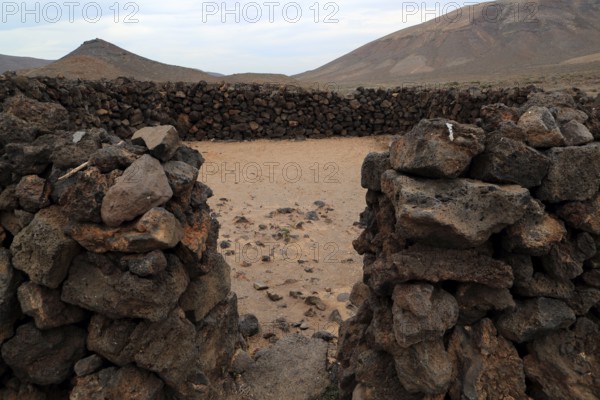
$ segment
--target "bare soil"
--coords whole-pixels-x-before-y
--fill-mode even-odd
[[[363,159],[370,152],[387,150],[391,139],[388,135],[362,138],[340,138],[299,141],[207,142],[190,143],[206,158],[199,179],[211,187],[216,195],[208,201],[221,224],[219,243],[221,251],[232,268],[232,289],[237,293],[240,314],[251,313],[257,315],[263,332],[251,341],[251,351],[267,345],[273,333],[280,339],[285,334],[275,321],[280,317],[292,324],[306,324],[301,328],[292,328],[289,333],[301,332],[309,336],[316,332],[325,330],[337,335],[338,324],[329,319],[336,309],[343,320],[352,315],[353,309],[347,298],[354,283],[362,279],[362,258],[353,250],[352,241],[361,233],[361,228],[355,225],[365,207],[365,190],[360,187],[360,171]],[[323,302],[313,305],[305,304],[308,296],[316,296]],[[256,290],[255,283],[269,287],[264,290]]]

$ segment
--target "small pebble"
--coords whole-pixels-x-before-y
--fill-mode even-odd
[[[269,339],[273,337],[276,337],[276,334],[272,332],[268,332],[269,333],[265,333],[263,336],[264,339]]]
[[[259,321],[255,315],[251,314],[246,314],[239,317],[239,330],[241,334],[245,337],[250,337],[255,335],[259,333],[260,329]]]
[[[307,213],[306,214],[306,219],[310,221],[318,221],[319,219],[319,217],[316,211],[311,211]]]
[[[310,296],[306,298],[305,303],[309,305],[314,306],[318,309],[322,311],[326,310],[326,306],[320,298],[316,296]]]
[[[285,332],[289,332],[289,324],[285,318],[283,317],[279,317],[273,322],[274,326],[281,330]]]
[[[309,317],[315,317],[316,315],[316,313],[312,307],[304,313],[304,316]]]
[[[314,338],[321,339],[327,342],[331,342],[335,337],[332,333],[325,331],[317,331],[319,332],[315,332],[312,337]]]
[[[318,200],[313,203],[313,204],[318,207],[321,208],[325,206],[326,204],[325,202]]]
[[[242,216],[237,216],[234,221],[235,224],[249,224],[250,222],[246,217]]]
[[[267,291],[267,295],[270,300],[274,302],[275,302],[279,301],[283,299],[283,297],[276,293],[268,292]]]
[[[269,286],[261,282],[255,282],[254,285],[253,285],[256,290],[261,291],[269,289]]]
[[[340,293],[337,297],[337,301],[342,302],[344,302],[349,301],[350,297],[350,294],[348,293]]]
[[[344,321],[343,320],[342,317],[340,313],[337,309],[333,311],[332,312],[328,318],[329,321],[332,322],[340,323]]]
[[[294,212],[296,210],[293,208],[287,207],[285,208],[279,208],[277,211],[278,213],[283,214],[290,214]]]

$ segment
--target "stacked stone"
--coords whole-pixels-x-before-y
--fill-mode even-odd
[[[73,81],[55,78],[31,78],[0,74],[0,102],[19,94],[39,101],[57,103],[65,107],[74,129],[102,128],[126,139],[141,127],[168,124],[175,126],[184,140],[232,140],[318,138],[337,136],[364,136],[408,131],[423,118],[445,117],[464,123],[472,123],[478,117],[482,106],[501,102],[510,106],[523,104],[530,92],[538,90],[534,87],[461,89],[457,88],[419,87],[401,87],[387,90],[358,88],[351,93],[306,89],[294,86],[249,84],[165,83],[141,82],[122,78],[114,81]],[[578,96],[578,103],[585,104],[593,100],[585,96]]]
[[[236,296],[230,290],[230,268],[217,251],[218,223],[211,216],[206,201],[212,194],[209,188],[196,180],[203,160],[201,154],[181,143],[173,126],[158,126],[138,130],[131,140],[124,141],[101,130],[56,133],[37,136],[33,140],[7,144],[3,150],[0,189],[0,318],[0,398],[8,399],[69,398],[74,399],[210,399],[218,397],[223,388],[224,376],[238,341]]]
[[[343,399],[591,399],[600,395],[600,180],[600,132],[587,129],[595,124],[584,111],[578,110],[572,97],[564,93],[535,93],[520,109],[499,104],[482,107],[479,127],[442,119],[423,120],[413,129],[393,142],[388,153],[372,153],[363,161],[362,186],[368,189],[362,221],[368,226],[354,243],[355,249],[364,256],[364,282],[356,285],[356,293],[367,289],[368,295],[355,317],[343,323],[340,334],[340,385]]]

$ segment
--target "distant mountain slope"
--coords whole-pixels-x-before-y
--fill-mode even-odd
[[[79,78],[92,80],[101,79],[114,79],[122,76],[149,81],[175,81],[194,82],[202,80],[212,82],[218,79],[214,75],[195,69],[165,64],[142,57],[103,40],[95,39],[83,43],[80,47],[58,60],[41,68],[28,71],[27,76],[54,76],[61,75],[67,78]]]
[[[600,62],[600,0],[499,0],[462,9],[462,15],[459,19],[457,12],[391,34],[367,44],[319,68],[294,76],[303,81],[374,82],[409,81],[414,78],[457,79],[468,76],[484,77],[538,70],[550,71],[554,68]]]
[[[196,82],[203,80],[212,83],[220,82],[237,83],[266,83],[296,85],[300,85],[299,81],[283,74],[249,73],[229,75],[225,75],[213,72],[205,72],[200,70],[165,64],[142,57],[101,39],[94,39],[83,43],[80,47],[58,60],[42,67],[23,72],[28,76],[62,76],[73,79],[78,78],[91,80],[106,79],[114,79],[120,77],[134,78],[138,80],[162,82],[171,81]]]
[[[16,56],[4,55],[0,54],[0,73],[3,73],[7,71],[15,71],[34,68],[42,67],[51,63],[53,60],[47,60],[28,57],[20,57]]]

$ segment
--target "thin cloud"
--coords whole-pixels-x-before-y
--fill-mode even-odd
[[[268,72],[294,74],[313,69],[375,39],[435,17],[438,13],[477,2],[401,2],[384,0],[373,4],[356,0],[275,2],[264,1],[220,1],[216,2],[175,0],[166,5],[163,1],[119,2],[112,1],[79,2],[70,9],[64,7],[62,2],[56,2],[61,8],[62,16],[57,21],[57,14],[50,8],[39,8],[38,23],[32,13],[40,2],[26,1],[25,8],[31,13],[23,14],[22,2],[2,2],[2,11],[9,10],[12,14],[2,14],[0,53],[51,59],[60,58],[80,45],[83,41],[99,37],[145,57],[168,63],[228,74],[246,72]],[[18,12],[11,11],[10,6],[19,6]],[[101,10],[100,16],[94,11]]]

